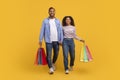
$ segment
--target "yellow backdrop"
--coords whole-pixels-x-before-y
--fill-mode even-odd
[[[116,0],[62,0],[5,0],[0,2],[0,11],[1,9],[0,16],[1,19],[0,28],[0,80],[120,80],[119,75],[120,71],[119,66],[120,68],[119,59],[120,53],[119,49],[120,41],[119,43],[120,37],[119,39],[120,27],[119,23],[120,18],[119,13],[120,15],[119,8],[119,2]],[[69,76],[64,74],[63,60],[62,49],[60,48],[59,56],[58,60],[56,64],[57,66],[57,70],[56,70],[54,75],[49,75],[48,72],[48,67],[46,66],[37,66],[33,65],[35,58],[36,52],[39,46],[38,43],[39,39],[39,35],[42,21],[44,18],[48,17],[48,8],[52,6],[52,7],[55,7],[56,11],[56,17],[62,20],[63,17],[67,15],[73,16],[75,20],[77,35],[84,39],[89,47],[94,58],[92,62],[86,63],[80,62],[79,60],[82,43],[79,42],[75,40],[76,48],[76,55],[74,71],[70,72]],[[43,44],[44,48],[45,44]]]

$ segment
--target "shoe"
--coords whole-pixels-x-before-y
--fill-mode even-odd
[[[67,70],[69,69],[65,70],[65,74],[69,74],[69,70]]]
[[[55,64],[52,64],[52,67],[55,72],[56,68]]]
[[[72,71],[73,71],[73,66],[70,66],[69,70]]]
[[[53,74],[54,72],[53,68],[50,68],[49,74]]]

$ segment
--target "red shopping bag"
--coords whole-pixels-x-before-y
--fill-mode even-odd
[[[46,57],[45,53],[44,48],[38,48],[35,60],[35,65],[46,65],[47,64]]]
[[[39,50],[37,50],[37,52],[34,64],[37,65],[38,65],[38,58]]]

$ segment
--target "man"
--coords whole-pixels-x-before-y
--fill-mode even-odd
[[[39,41],[40,49],[42,46],[42,41],[43,37],[44,37],[46,45],[47,60],[49,69],[49,73],[52,74],[54,73],[55,67],[55,63],[57,59],[59,50],[59,44],[62,44],[63,38],[62,25],[61,27],[60,21],[56,18],[55,17],[55,8],[51,7],[50,7],[48,11],[49,15],[49,17],[43,20],[42,26],[40,34]],[[54,55],[53,56],[53,60],[51,60],[52,53],[52,49],[53,49]]]

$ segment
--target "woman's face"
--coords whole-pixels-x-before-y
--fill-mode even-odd
[[[71,21],[71,20],[68,16],[66,19],[66,24],[69,25],[70,25]]]

